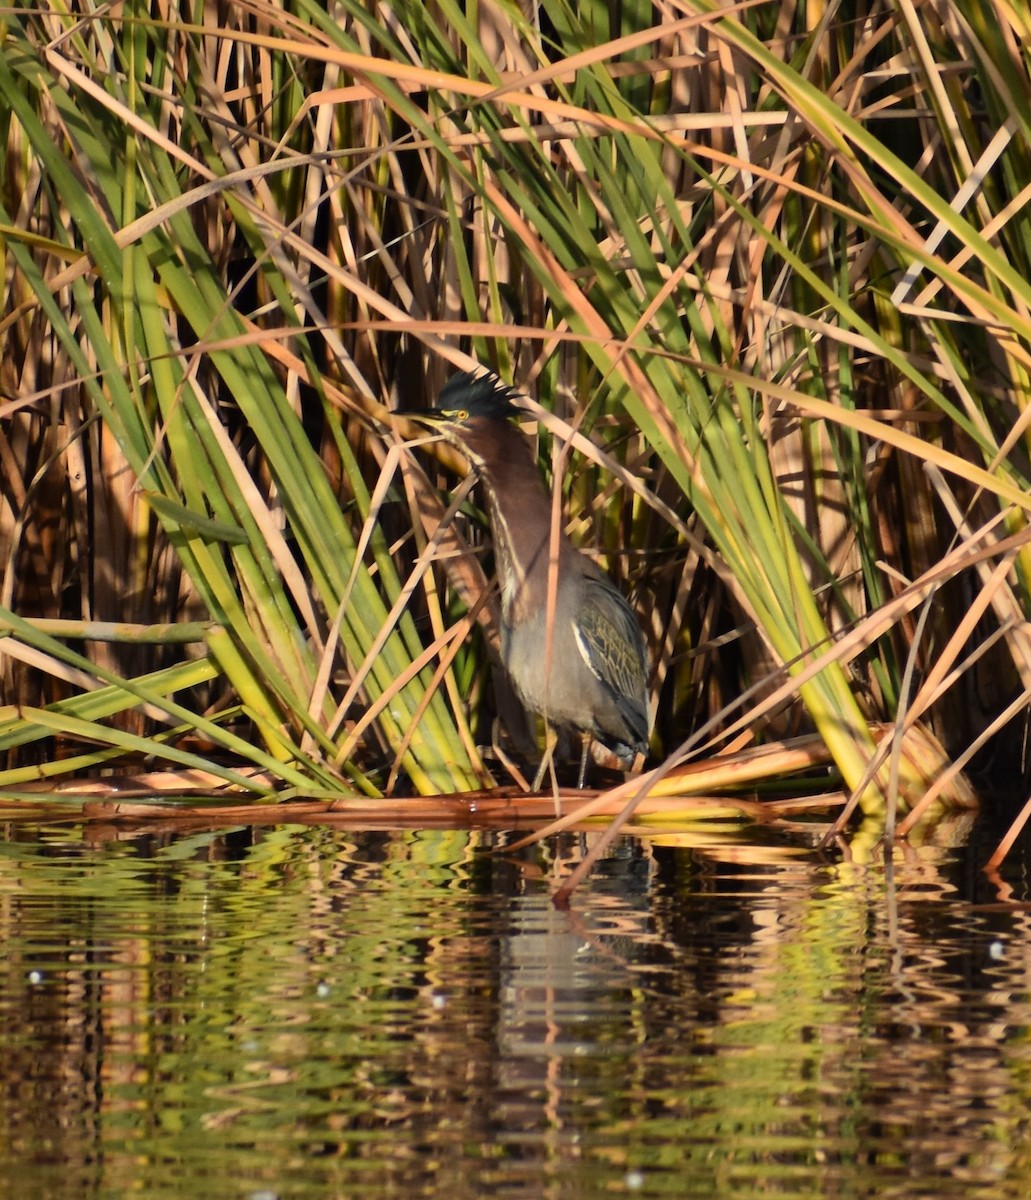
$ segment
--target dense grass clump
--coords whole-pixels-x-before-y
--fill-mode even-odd
[[[1018,743],[1031,686],[1028,610],[1028,390],[1031,377],[1031,33],[1014,7],[981,3],[761,5],[723,10],[701,0],[656,9],[651,3],[520,4],[291,2],[206,9],[129,3],[112,13],[18,4],[0,18],[0,227],[5,263],[0,369],[4,657],[0,787],[111,763],[128,768],[155,759],[259,792],[456,791],[490,782],[481,754],[496,712],[515,728],[510,699],[487,684],[496,628],[473,491],[455,520],[440,524],[458,464],[407,449],[388,409],[427,401],[454,366],[490,365],[540,404],[540,455],[577,541],[617,577],[640,611],[653,654],[654,755],[661,762],[813,731],[868,816],[946,786],[945,754],[958,768]]]

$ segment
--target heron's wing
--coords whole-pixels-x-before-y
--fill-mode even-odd
[[[646,683],[647,666],[645,644],[636,616],[623,596],[607,578],[599,576],[585,578],[586,590],[585,601],[577,616],[577,645],[589,668],[611,692],[628,723],[642,742],[646,742],[648,733]]]

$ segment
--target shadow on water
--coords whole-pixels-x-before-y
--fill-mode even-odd
[[[15,825],[0,842],[2,1121],[0,1176],[18,1197],[451,1197],[937,1197],[1026,1197],[1031,1191],[1028,1143],[1030,912],[995,902],[967,853],[927,849],[892,872],[792,856],[729,862],[712,853],[626,840],[612,851],[564,913],[548,901],[555,881],[584,850],[576,836],[521,858],[483,853],[506,839],[483,833],[365,833],[302,827],[92,841],[88,829]],[[1015,862],[1008,880],[1018,901],[1028,898],[1024,868]]]

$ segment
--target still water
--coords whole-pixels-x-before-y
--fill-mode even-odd
[[[894,866],[858,867],[782,847],[736,850],[629,840],[616,847],[564,913],[551,906],[548,892],[583,850],[577,837],[514,857],[488,853],[505,839],[479,832],[359,833],[317,826],[132,835],[87,827],[9,825],[0,830],[0,912],[4,950],[0,972],[0,1195],[15,1197],[159,1197],[258,1200],[471,1197],[783,1197],[1018,1198],[1031,1195],[1030,919],[1023,880],[1011,877],[1016,902],[1000,903],[966,852],[925,850]]]

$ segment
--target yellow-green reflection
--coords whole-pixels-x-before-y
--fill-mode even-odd
[[[306,827],[93,841],[74,831],[16,827],[0,843],[0,905],[5,951],[0,967],[0,1173],[11,1195],[193,1197],[556,1196],[849,1196],[1024,1197],[1029,1161],[1021,1133],[1027,1107],[1028,927],[1022,910],[972,906],[958,893],[959,865],[940,852],[885,871],[831,866],[757,853],[755,863],[732,863],[691,851],[626,842],[598,868],[569,914],[550,906],[550,878],[583,851],[575,838],[530,860],[489,854],[479,834],[364,834]]]

